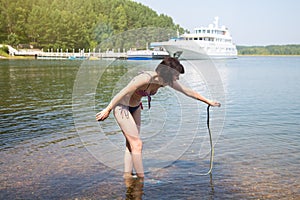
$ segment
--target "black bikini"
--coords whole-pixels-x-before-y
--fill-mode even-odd
[[[133,107],[129,106],[129,111],[132,115],[141,105],[140,103],[140,105]]]
[[[151,95],[153,95],[157,92],[156,91],[152,93],[149,94],[147,91],[147,89],[148,89],[150,85],[152,80],[152,76],[148,73],[145,74],[147,74],[151,77],[150,81],[147,86],[146,89],[142,90],[137,90],[135,93],[139,95],[145,97],[143,96],[147,96],[148,98],[148,106],[149,110],[151,106],[150,104],[151,100]],[[128,107],[129,112],[132,114],[133,114],[140,106],[142,110],[143,108],[142,102],[140,102],[140,104],[136,106],[132,107],[131,106],[127,106],[120,104],[121,106]]]

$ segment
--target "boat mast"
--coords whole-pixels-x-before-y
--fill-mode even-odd
[[[214,19],[216,20],[213,22],[215,26],[215,28],[218,28],[219,18],[217,15]]]

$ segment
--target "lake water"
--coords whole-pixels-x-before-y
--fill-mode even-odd
[[[212,175],[200,176],[209,169],[209,140],[206,125],[206,105],[186,97],[166,87],[153,97],[151,110],[147,109],[147,101],[143,99],[142,123],[141,136],[144,142],[143,156],[146,173],[144,185],[135,182],[126,184],[122,177],[122,162],[124,139],[112,115],[106,121],[99,123],[95,121],[95,114],[107,105],[111,98],[117,92],[135,75],[141,71],[154,69],[159,61],[114,61],[110,60],[90,61],[0,60],[1,105],[0,128],[0,163],[1,167],[0,182],[0,199],[175,199],[300,199],[300,57],[239,57],[238,59],[223,61],[206,61],[184,62],[186,73],[181,77],[180,81],[207,97],[216,99],[222,103],[222,108],[210,108],[210,120],[215,148],[214,166]]]

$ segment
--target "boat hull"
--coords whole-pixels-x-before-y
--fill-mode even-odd
[[[152,57],[144,56],[130,56],[126,58],[129,60],[152,60]]]
[[[162,59],[169,56],[169,53],[165,51],[161,51],[147,50],[140,50],[138,51],[128,51],[127,54],[127,59],[130,60],[147,60],[158,59]]]
[[[220,48],[215,44],[211,43],[209,45],[209,48],[207,48],[208,45],[202,44],[193,41],[177,40],[179,41],[174,41],[162,42],[155,45],[163,46],[170,55],[170,56],[186,60],[191,60],[222,59],[233,59],[237,58],[237,53],[236,48],[235,46],[229,47],[235,50],[229,51],[222,51],[221,52],[221,46]],[[220,50],[215,50],[218,49]]]

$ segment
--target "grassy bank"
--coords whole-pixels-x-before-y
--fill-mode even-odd
[[[9,57],[8,51],[8,47],[7,46],[4,46],[0,47],[0,58],[4,58]]]
[[[15,59],[13,60],[21,59],[19,60],[25,59],[29,59],[27,60],[31,59],[35,59],[35,57],[33,56],[12,56],[6,55],[8,56],[2,56],[0,53],[0,59]]]

